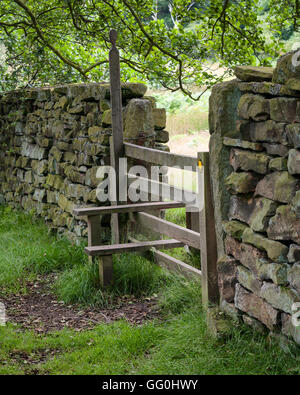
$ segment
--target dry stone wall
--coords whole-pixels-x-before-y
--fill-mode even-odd
[[[92,84],[75,84],[10,92],[0,96],[0,204],[6,204],[12,207],[34,212],[44,218],[51,227],[75,240],[79,240],[87,234],[86,221],[73,216],[72,211],[75,207],[99,205],[96,195],[96,187],[102,181],[95,176],[99,166],[110,164],[110,151],[109,140],[111,135],[110,84],[90,83]],[[168,132],[164,130],[166,123],[166,114],[164,109],[157,109],[154,98],[145,96],[147,88],[144,84],[122,84],[122,92],[124,127],[124,136],[127,141],[163,149],[169,149],[164,145],[168,140]],[[101,231],[104,239],[109,237],[109,218],[103,217]]]
[[[276,68],[237,67],[235,73],[238,78],[214,87],[210,100],[210,126],[211,176],[215,205],[216,227],[218,243],[218,274],[221,299],[220,304],[223,310],[257,329],[268,330],[277,335],[290,338],[300,344],[300,328],[292,324],[293,304],[300,301],[300,66],[291,64],[295,53],[289,53],[279,59]]]

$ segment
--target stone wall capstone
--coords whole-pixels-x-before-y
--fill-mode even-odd
[[[12,207],[34,212],[45,219],[49,226],[76,242],[87,235],[87,226],[85,219],[72,216],[72,210],[76,207],[100,205],[96,195],[96,187],[102,181],[95,176],[99,166],[110,164],[110,153],[109,140],[111,132],[110,88],[108,83],[91,83],[87,84],[73,84],[16,91],[0,94],[0,204],[6,204]],[[159,149],[169,149],[164,145],[168,140],[168,133],[165,129],[166,123],[165,109],[156,109],[155,98],[145,96],[147,88],[144,84],[126,83],[122,85],[123,114],[125,129],[125,140],[143,145],[153,146]],[[104,240],[109,238],[109,218],[103,216],[101,233]]]
[[[279,58],[276,69],[243,66],[237,67],[235,71],[237,79],[217,85],[213,88],[210,100],[210,131],[211,175],[214,200],[218,246],[218,266],[219,286],[221,298],[220,305],[223,310],[259,330],[267,330],[276,335],[288,337],[300,345],[300,327],[292,324],[293,304],[300,301],[300,81],[299,66],[295,67],[290,63],[295,56],[296,51]]]

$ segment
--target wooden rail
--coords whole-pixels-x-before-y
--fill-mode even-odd
[[[140,213],[133,214],[130,218],[134,221],[143,226],[150,229],[155,229],[155,231],[159,233],[167,236],[172,237],[184,243],[185,244],[195,248],[200,249],[200,234],[194,231],[180,226],[165,220],[149,214],[140,212]]]
[[[88,216],[109,214],[118,213],[140,212],[143,211],[152,211],[156,209],[163,210],[172,208],[176,208],[185,207],[185,204],[181,202],[175,202],[155,202],[131,204],[127,204],[114,206],[92,207],[88,208],[78,208],[73,210],[73,215],[78,216]]]
[[[186,167],[190,167],[192,171],[197,171],[197,158],[189,156],[176,154],[162,151],[155,149],[136,145],[129,143],[124,143],[125,153],[126,156],[131,158],[145,161],[153,164],[165,166],[170,167],[182,168]]]
[[[193,192],[188,190],[184,190],[166,183],[151,179],[140,177],[130,174],[128,174],[129,193],[132,187],[131,184],[134,182],[139,181],[140,191],[146,194],[151,193],[151,197],[158,200],[164,199],[168,199],[185,203],[185,205],[189,205],[195,201],[196,194]]]
[[[118,254],[126,252],[145,251],[154,248],[164,249],[181,247],[185,244],[177,240],[172,239],[170,240],[144,241],[142,242],[120,244],[106,245],[90,247],[85,248],[86,253],[91,256],[103,256],[107,255]]]

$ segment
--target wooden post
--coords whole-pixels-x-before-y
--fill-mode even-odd
[[[102,288],[111,284],[113,271],[112,256],[96,257],[89,257],[90,261],[94,263],[98,261],[99,267],[99,271],[100,285]],[[100,246],[102,242],[100,230],[101,230],[101,217],[98,215],[94,215],[92,216],[88,216],[88,247],[96,246]]]
[[[202,302],[204,307],[208,308],[210,303],[218,303],[219,299],[217,268],[217,250],[214,215],[214,210],[212,200],[212,194],[210,181],[209,158],[209,152],[205,152],[203,153],[198,153],[198,161],[201,161],[204,171],[203,184],[198,186],[200,195],[204,193],[204,206],[200,213],[200,233],[201,255],[202,290]],[[199,181],[202,179],[200,176]]]
[[[110,83],[110,96],[112,116],[112,137],[110,141],[110,161],[115,170],[116,176],[116,200],[111,202],[111,205],[120,204],[119,199],[119,188],[120,184],[119,171],[119,162],[120,158],[124,157],[123,130],[122,101],[120,74],[120,65],[119,52],[116,46],[117,36],[117,31],[113,29],[110,32],[110,39],[112,46],[109,52]],[[112,228],[112,237],[113,243],[120,243],[120,234],[122,234],[122,241],[126,241],[126,235],[124,237],[125,229],[120,232],[120,216],[117,214],[112,214],[112,218],[111,222]]]

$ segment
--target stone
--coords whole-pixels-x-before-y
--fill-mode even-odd
[[[47,173],[48,167],[48,161],[46,160],[42,160],[40,161],[36,160],[32,160],[31,165],[33,171],[39,175],[43,175]]]
[[[46,191],[44,190],[35,189],[33,197],[33,200],[35,200],[39,202],[43,202],[44,201],[46,197],[45,194],[46,196]]]
[[[266,150],[268,155],[277,155],[282,157],[286,157],[288,155],[289,149],[288,147],[282,144],[266,143],[262,143],[263,146]]]
[[[61,209],[67,212],[72,213],[74,208],[75,208],[75,204],[71,201],[66,198],[63,194],[60,194],[58,198],[58,204]]]
[[[156,98],[152,96],[144,96],[144,99],[146,99],[150,101],[153,109],[157,108],[156,107]]]
[[[67,187],[67,196],[78,200],[83,198],[85,194],[90,192],[90,188],[88,188],[80,184],[68,184]]]
[[[300,80],[295,78],[290,78],[290,79],[286,81],[285,85],[288,89],[293,90],[300,91]]]
[[[287,282],[287,266],[280,263],[275,263],[271,262],[266,259],[266,254],[249,244],[241,243],[231,237],[226,237],[225,242],[225,249],[227,254],[231,255],[244,266],[249,269],[257,279],[264,280],[272,280],[276,284],[281,285],[285,285]]]
[[[91,187],[96,188],[104,179],[104,177],[100,178],[97,177],[97,173],[98,167],[93,167],[89,169],[88,169],[86,173],[82,175],[85,177],[85,184]]]
[[[300,261],[296,263],[295,263],[290,267],[288,271],[287,278],[290,284],[298,293],[300,296]],[[295,251],[299,252],[298,253],[299,255],[300,249],[299,249]]]
[[[209,141],[210,163],[210,177],[213,196],[219,196],[214,200],[215,210],[215,224],[217,244],[217,252],[219,258],[225,255],[223,239],[224,235],[222,226],[222,222],[227,219],[229,204],[230,194],[224,182],[226,178],[232,171],[229,161],[229,149],[223,143],[223,137],[239,138],[241,134],[236,130],[237,112],[237,106],[241,96],[237,80],[234,80],[213,86],[209,101],[209,131],[211,136]]]
[[[255,206],[255,202],[253,198],[249,198],[242,196],[237,195],[233,195],[230,199],[230,207],[228,215],[229,220],[233,220],[235,219],[246,223],[249,224],[249,220],[253,211]]]
[[[294,121],[296,117],[297,99],[292,98],[280,97],[276,97],[278,98],[274,98],[270,99],[270,118],[275,121],[280,122],[285,122],[290,123],[294,122]]]
[[[236,77],[243,81],[271,81],[272,79],[274,69],[272,67],[254,66],[236,66],[234,70],[234,73]]]
[[[273,240],[291,240],[299,244],[300,244],[300,219],[297,219],[295,213],[290,205],[285,205],[278,207],[275,216],[270,219],[269,226],[267,230],[268,237]]]
[[[260,296],[264,299],[275,308],[283,311],[290,314],[292,313],[292,307],[293,303],[300,301],[300,297],[298,293],[294,290],[290,288],[285,287],[276,285],[268,282],[264,282],[260,294]]]
[[[26,142],[23,142],[21,148],[21,155],[33,159],[41,160],[45,158],[46,156],[46,151],[45,149],[40,147],[37,145],[33,145]]]
[[[291,175],[286,171],[281,172],[274,172],[265,176],[262,180],[259,181],[256,187],[255,194],[257,196],[262,196],[272,200],[284,203],[290,203],[295,195],[296,191],[300,188],[300,181],[296,178]]]
[[[56,190],[56,192],[49,190],[47,190],[47,203],[51,203],[56,204],[58,203],[58,198],[59,194]]]
[[[255,121],[263,121],[268,119],[270,114],[270,107],[269,100],[264,97],[260,95],[244,94],[241,98],[238,107],[238,115],[240,118],[248,120],[251,119]]]
[[[46,178],[46,185],[48,185],[54,188],[55,189],[60,190],[62,187],[64,182],[63,178],[59,175],[48,174],[48,176]]]
[[[235,302],[235,306],[240,310],[255,318],[260,321],[267,326],[270,330],[274,330],[277,326],[279,322],[279,312],[261,298],[253,293],[249,292],[239,284],[236,285]]]
[[[232,326],[231,322],[230,322],[222,311],[220,311],[219,307],[209,307],[206,312],[206,323],[210,334],[213,336],[217,339],[223,339],[231,335],[232,331]]]
[[[154,131],[154,123],[153,110],[151,104],[148,100],[144,99],[131,99],[126,107],[124,118],[124,138],[136,138],[140,136],[146,136],[153,135]]]
[[[26,171],[24,175],[24,179],[25,183],[29,183],[29,184],[33,183],[33,174],[31,170],[27,171]]]
[[[260,177],[254,173],[248,172],[233,172],[226,178],[225,179],[225,184],[227,188],[230,192],[234,194],[243,193],[247,193],[252,192],[256,190],[256,186],[260,179]]]
[[[243,236],[245,229],[247,229],[247,225],[244,224],[238,221],[232,220],[234,221],[228,221],[223,223],[223,227],[224,231],[226,234],[239,240],[241,240]]]
[[[109,126],[109,128],[112,124],[112,111],[113,110],[109,109],[105,111],[102,116],[102,125],[105,127]]]
[[[260,199],[255,199],[255,206],[252,212],[248,223],[253,230],[257,232],[266,232],[271,217],[275,214],[278,204],[270,199],[262,198],[258,198]]]
[[[300,66],[298,61],[297,60],[297,54],[298,50],[297,50],[286,53],[278,59],[277,64],[274,70],[272,81],[275,83],[284,84],[289,80],[292,78],[299,79],[300,77]]]
[[[268,165],[270,160],[269,156],[263,153],[259,153],[235,148],[232,148],[230,155],[230,163],[235,171],[239,170],[250,171],[254,171],[260,174],[266,174],[268,169]]]
[[[289,173],[293,175],[298,174],[300,174],[300,150],[292,149],[289,151],[288,162],[287,164]]]
[[[273,120],[266,120],[268,121],[256,122],[250,122],[245,128],[246,132],[243,133],[246,134],[245,139],[249,134],[251,140],[256,142],[279,143],[287,146],[287,138],[285,130],[285,123],[281,122],[276,122]]]
[[[285,158],[277,157],[279,158],[274,158],[270,160],[269,165],[269,170],[274,171],[284,171],[288,170],[287,161],[287,159]]]
[[[242,235],[242,240],[244,243],[248,243],[253,245],[258,248],[264,250],[272,261],[280,263],[286,262],[288,250],[288,247],[281,243],[276,241],[270,240],[258,233],[255,233],[251,228],[246,228]]]
[[[237,262],[235,259],[225,256],[218,260],[217,264],[218,278],[218,282],[220,294],[223,299],[229,303],[233,302],[235,293],[235,285],[237,282]]]
[[[243,92],[250,92],[258,94],[274,96],[291,96],[293,97],[298,96],[299,92],[289,89],[287,85],[284,85],[276,83],[265,81],[263,82],[240,82],[239,85],[239,89]]]
[[[216,132],[222,137],[231,137],[235,138],[238,137],[235,126],[237,119],[237,108],[239,101],[241,97],[241,93],[238,87],[238,80],[232,80],[219,84],[217,84],[212,88],[212,92],[209,101],[209,130],[211,135]]]
[[[19,167],[24,169],[25,168],[29,167],[30,159],[31,158],[20,156],[17,160],[15,164],[16,167]]]
[[[72,164],[75,164],[77,160],[77,156],[76,154],[72,152],[67,151],[65,152],[64,153],[63,158],[64,162],[68,162]]]
[[[169,140],[169,132],[168,132],[165,130],[156,130],[155,133],[155,141],[161,143],[167,143]]]
[[[55,146],[54,146],[50,149],[49,154],[53,156],[57,162],[60,162],[62,158],[63,154],[63,152],[62,152]]]
[[[235,307],[234,303],[225,302],[227,301],[222,299],[221,298],[220,305],[220,309],[229,317],[234,321],[238,322],[240,317],[239,310]]]
[[[289,144],[295,148],[300,148],[300,124],[298,123],[293,123],[295,124],[290,124],[286,125],[286,131]]]
[[[297,191],[292,201],[292,208],[295,213],[297,219],[300,219],[300,191]]]
[[[300,246],[296,244],[291,244],[289,248],[289,252],[287,256],[289,264],[290,263],[294,263],[300,261]]]
[[[164,129],[166,126],[166,110],[163,108],[155,108],[153,109],[154,125],[155,129],[160,130]]]
[[[243,287],[259,296],[260,295],[260,291],[262,287],[263,283],[261,281],[254,277],[251,271],[240,265],[240,266],[237,267],[237,279],[238,281]]]
[[[66,166],[64,169],[64,173],[69,179],[71,181],[75,183],[83,184],[85,181],[85,174],[79,172],[77,167],[70,165],[71,166]]]
[[[287,336],[292,338],[299,346],[300,344],[300,324],[299,326],[295,326],[292,321],[292,317],[290,314],[282,313],[281,319],[282,325],[282,333]],[[298,320],[296,321],[299,321],[299,317]]]
[[[256,319],[245,314],[242,317],[244,323],[252,328],[255,331],[264,334],[266,333],[267,329],[261,322]]]
[[[263,148],[262,144],[254,142],[247,141],[240,139],[235,139],[228,137],[224,137],[223,140],[223,144],[227,146],[237,147],[239,148],[248,149],[256,151],[261,151],[264,149]]]
[[[48,148],[50,144],[50,140],[49,139],[42,136],[37,136],[36,140],[38,145],[41,147]]]

